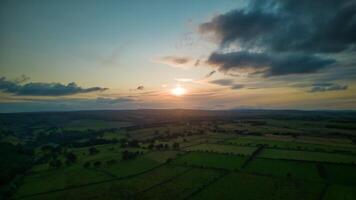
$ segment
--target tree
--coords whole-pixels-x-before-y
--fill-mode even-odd
[[[106,161],[107,166],[108,165],[112,165],[118,162],[114,159]]]
[[[77,159],[77,157],[74,153],[70,152],[66,154],[66,158],[69,164],[71,163],[75,163]]]
[[[91,164],[88,160],[87,163],[86,161],[83,165],[84,168],[89,168]]]
[[[137,139],[133,139],[135,140],[131,140],[128,142],[128,146],[131,147],[139,147],[139,143]]]
[[[49,162],[49,166],[52,168],[58,168],[62,166],[62,162],[60,160],[56,159],[54,160],[52,160]]]
[[[120,144],[122,148],[126,147],[127,145],[127,139],[126,138],[122,138],[121,140],[120,138]]]
[[[138,151],[134,152],[130,152],[126,150],[125,150],[122,155],[122,160],[127,160],[134,159],[138,154],[139,156],[139,152]]]
[[[152,150],[154,148],[154,144],[152,143],[147,147]]]
[[[92,164],[96,167],[100,167],[101,165],[101,161],[97,161]]]
[[[156,144],[156,149],[159,150],[163,149],[164,145],[162,144],[158,144],[157,146]]]
[[[174,143],[173,144],[173,148],[175,149],[179,149],[180,145],[180,144],[176,142]]]
[[[89,154],[92,155],[99,153],[99,150],[94,147],[90,147],[92,148],[89,148]]]

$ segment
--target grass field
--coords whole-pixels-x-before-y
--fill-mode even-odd
[[[274,138],[268,137],[253,137],[241,137],[225,141],[225,143],[241,146],[253,146],[264,145],[270,148],[277,148],[295,150],[315,151],[336,152],[345,152],[356,153],[356,146],[352,145],[352,147],[350,143],[338,143],[340,146],[332,145],[334,141],[330,140],[331,141],[321,140],[316,140],[314,137],[312,141],[308,141],[307,139],[296,139],[288,138],[290,139],[284,138],[284,139],[273,137]]]
[[[47,194],[35,196],[27,199],[40,200],[69,199],[78,199],[82,200],[91,199],[102,199],[106,200],[111,199],[127,199],[134,198],[137,193],[144,191],[155,186],[161,182],[168,181],[175,177],[187,172],[188,168],[183,167],[167,166],[162,166],[146,173],[127,179],[117,180],[76,188],[71,189],[63,191],[55,192]]]
[[[100,168],[105,172],[107,172],[117,177],[126,177],[134,174],[143,172],[147,170],[157,166],[161,164],[161,163],[151,159],[144,156],[142,156],[135,158],[135,159],[122,162],[118,162],[118,163],[113,165],[107,166]]]
[[[325,169],[328,180],[333,183],[356,184],[356,166],[345,165],[331,164],[323,164],[323,165]]]
[[[37,193],[45,192],[53,190],[71,187],[89,183],[94,182],[106,180],[111,178],[105,174],[95,170],[85,169],[79,165],[74,165],[69,167],[51,170],[39,173],[32,174],[25,177],[21,186],[16,194],[17,197]]]
[[[172,162],[173,164],[182,165],[201,167],[207,167],[223,169],[232,170],[239,170],[246,159],[246,157],[230,155],[226,155],[214,153],[195,152],[191,152],[178,158]]]
[[[283,159],[295,160],[314,161],[326,162],[339,163],[356,163],[356,155],[340,154],[335,153],[313,152],[306,151],[292,150],[285,150],[269,149],[265,149],[257,156],[262,158]]]
[[[107,166],[104,161],[114,158],[110,154],[102,153],[102,157],[99,153],[91,157],[82,158],[77,164],[62,167],[58,169],[49,169],[47,165],[41,165],[34,168],[30,175],[26,176],[21,187],[17,193],[17,196],[21,196],[30,194],[71,187],[105,180],[120,177],[125,177],[144,172],[161,164],[158,160],[153,159],[144,155],[128,161],[120,161],[115,164]],[[103,164],[99,167],[84,168],[81,164],[85,161],[101,161]],[[122,158],[118,157],[116,158],[119,160]]]
[[[170,151],[162,151],[150,152],[144,156],[155,161],[162,163],[166,162],[169,159],[173,159],[180,153],[182,152],[178,151],[168,150]]]
[[[298,200],[302,199],[309,200],[313,200],[317,199],[322,188],[322,184],[317,184],[305,182],[299,182],[289,181],[267,177],[251,175],[236,173],[232,173],[220,179],[216,182],[210,185],[201,192],[191,198],[193,200],[205,199],[209,200],[222,199],[247,199],[251,200],[270,199],[277,199],[284,200],[289,199],[294,200],[292,199]]]
[[[356,186],[347,186],[337,185],[333,185],[329,187],[324,197],[324,200],[355,200],[356,198]]]
[[[197,145],[186,148],[187,151],[197,151],[208,152],[223,153],[239,155],[245,155],[245,156],[250,155],[258,148],[254,147],[243,147],[230,145],[212,144],[199,144],[201,145]]]
[[[252,173],[270,175],[285,178],[299,179],[310,180],[323,181],[319,174],[315,163],[295,161],[276,160],[268,159],[256,158],[249,163],[245,169],[248,172]]]
[[[258,200],[263,199],[274,200],[356,199],[356,138],[349,134],[354,125],[341,122],[318,121],[288,119],[284,120],[255,118],[251,119],[232,119],[225,120],[207,121],[156,123],[110,131],[103,129],[126,126],[118,121],[86,120],[65,121],[58,125],[58,130],[65,128],[81,130],[67,133],[74,134],[80,133],[80,137],[65,135],[57,131],[57,125],[52,128],[36,125],[39,129],[30,128],[28,132],[6,135],[1,138],[6,142],[27,144],[19,148],[12,147],[12,151],[4,149],[2,156],[15,152],[20,155],[25,154],[33,159],[24,170],[17,174],[16,182],[11,182],[11,187],[15,186],[12,195],[13,199],[46,200],[60,200],[65,199],[92,200],[142,199],[153,200],[166,199],[170,200],[181,199],[229,199]],[[317,126],[323,127],[318,131],[331,127],[325,135],[313,132],[317,130]],[[13,166],[20,166],[20,162],[7,166],[0,162],[5,167],[1,169],[9,169]],[[342,131],[337,134],[327,135],[337,129]],[[20,137],[32,132],[35,137]],[[36,137],[42,133],[43,141]],[[28,147],[34,152],[26,152]],[[4,172],[0,178],[6,177]],[[138,121],[132,121],[133,126]],[[340,133],[347,133],[346,137]],[[85,129],[97,129],[92,131]]]
[[[76,120],[68,122],[70,123],[65,124],[64,129],[73,130],[79,130],[94,129],[113,128],[119,128],[129,126],[133,124],[131,122],[117,121],[108,121],[102,120],[86,119],[82,119],[80,120]]]
[[[160,199],[164,200],[169,199],[173,199],[177,200],[184,199],[192,193],[202,187],[203,187],[216,179],[223,174],[219,171],[204,169],[192,169],[192,170],[183,175],[176,178],[164,184],[155,187],[145,192],[138,195],[138,199],[156,199],[156,200]]]

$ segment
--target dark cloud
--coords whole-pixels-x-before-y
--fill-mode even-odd
[[[219,41],[222,46],[228,45],[232,42],[237,40],[244,43],[252,43],[256,42],[256,38],[264,37],[267,32],[272,32],[277,24],[278,18],[272,14],[264,13],[260,11],[252,12],[247,12],[244,10],[234,10],[225,14],[219,15],[215,17],[209,22],[201,24],[199,28],[200,32],[205,33],[213,33],[215,37]]]
[[[215,16],[211,21],[201,24],[199,28],[202,34],[213,35],[220,45],[219,49],[211,54],[208,60],[208,64],[218,66],[221,71],[227,72],[231,70],[244,69],[262,70],[265,76],[274,76],[281,75],[314,73],[334,63],[341,66],[338,60],[332,60],[333,54],[351,52],[356,50],[356,1],[338,0],[273,0],[269,1],[253,0],[245,9],[233,10],[227,13]],[[230,49],[236,46],[240,49],[234,52]],[[227,48],[229,53],[224,53]]]
[[[210,83],[223,86],[229,86],[233,84],[234,82],[234,80],[232,79],[216,79],[218,80],[214,80],[210,81]]]
[[[123,103],[130,102],[134,101],[134,99],[122,97],[120,98],[112,98],[98,97],[97,100],[98,103],[105,104],[114,104]]]
[[[230,88],[235,90],[244,88],[244,85],[240,84],[236,84],[233,79],[218,79],[216,80],[211,81],[208,83],[210,83],[222,86],[229,86]]]
[[[19,83],[21,82],[6,80],[5,77],[0,78],[0,91],[16,95],[27,96],[61,96],[92,92],[101,91],[107,90],[107,88],[96,87],[86,88],[79,87],[76,83],[73,82],[66,85],[59,83],[52,83],[32,82],[24,84]]]
[[[135,89],[140,90],[144,90],[144,86],[142,85],[139,86]]]
[[[321,92],[334,91],[347,90],[348,88],[348,86],[346,85],[341,85],[334,83],[316,83],[318,84],[313,84],[313,85],[309,91],[307,92]]]
[[[265,76],[272,76],[294,74],[312,73],[317,71],[335,62],[334,60],[330,59],[323,58],[316,56],[301,54],[287,54],[273,55],[262,53],[253,53],[242,51],[237,52],[225,53],[212,53],[208,60],[209,64],[217,66],[220,71],[227,72],[232,70],[245,69],[253,69],[253,71],[262,71]]]
[[[315,0],[311,1],[307,0],[282,0],[262,1],[256,0],[251,2],[250,7],[240,10],[234,10],[227,13],[216,16],[209,22],[201,24],[199,28],[202,33],[212,33],[218,40],[223,47],[232,43],[236,42],[244,47],[254,47],[267,49],[271,51],[300,51],[313,53],[328,52],[338,52],[349,49],[356,44],[356,38],[355,34],[356,28],[356,2],[344,0]]]
[[[214,74],[217,72],[214,70],[210,72],[203,78],[209,78]]]
[[[236,90],[244,88],[244,85],[240,84],[235,84],[231,86],[231,89]]]

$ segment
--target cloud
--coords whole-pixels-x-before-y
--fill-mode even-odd
[[[239,10],[233,10],[227,13],[216,16],[210,21],[200,25],[199,29],[204,34],[213,34],[222,47],[236,42],[244,48],[256,47],[280,52],[291,51],[300,51],[313,53],[328,52],[339,52],[353,47],[356,43],[356,38],[355,34],[356,28],[356,2],[344,0],[316,0],[312,1],[306,0],[279,0],[265,1],[253,0],[247,8]]]
[[[337,59],[336,54],[340,54],[356,51],[356,1],[338,0],[315,0],[311,1],[307,0],[273,0],[269,1],[253,0],[244,8],[235,10],[215,16],[210,21],[200,24],[199,29],[201,34],[206,35],[213,36],[219,47],[216,51],[212,52],[207,61],[210,65],[217,66],[220,71],[226,72],[238,70],[246,70],[253,73],[261,72],[266,76],[279,76],[293,74],[306,74],[316,73],[330,65],[339,67],[343,65]]]
[[[175,80],[179,82],[194,82],[194,79],[186,78],[176,78]]]
[[[198,67],[196,66],[199,66],[200,62],[200,59],[197,59],[194,65],[194,66]]]
[[[197,60],[190,57],[180,56],[165,56],[157,59],[156,62],[168,65],[174,67],[176,67],[186,69],[194,66],[198,66],[200,61],[199,59]]]
[[[210,72],[203,78],[209,78],[214,74],[217,72],[214,70]]]
[[[244,88],[244,85],[240,84],[235,84],[231,86],[231,89],[236,90]]]
[[[142,85],[139,86],[135,89],[140,90],[144,90],[144,86]]]
[[[21,82],[6,80],[5,76],[0,79],[0,91],[7,93],[23,96],[61,96],[78,94],[83,93],[95,92],[107,90],[107,88],[95,87],[87,88],[83,88],[79,86],[73,82],[66,85],[59,83],[52,83],[32,82],[23,84],[19,83]]]
[[[134,100],[135,99],[120,97],[122,98],[110,98],[102,97],[98,97],[96,101],[101,104],[116,104],[120,103],[133,102]]]
[[[225,14],[219,15],[215,17],[209,22],[204,23],[199,26],[200,33],[211,33],[218,42],[223,46],[227,45],[238,40],[246,44],[250,42],[254,42],[255,38],[263,37],[267,32],[271,32],[277,25],[278,17],[273,14],[267,13],[261,12],[263,11],[248,12],[244,10],[234,10]]]
[[[321,92],[334,91],[347,90],[348,88],[348,86],[346,85],[341,85],[333,83],[316,83],[318,84],[313,84],[313,85],[309,91],[307,92]]]
[[[30,80],[30,77],[29,77],[25,75],[21,75],[21,76],[15,79],[14,82],[18,83],[22,83],[26,82]]]
[[[233,84],[234,82],[234,80],[232,79],[216,79],[218,80],[213,80],[209,82],[217,85],[225,86],[229,86]]]
[[[234,80],[232,79],[216,79],[218,80],[213,80],[208,83],[210,83],[222,86],[228,86],[232,89],[235,90],[244,88],[244,85],[240,84],[236,84]]]
[[[317,56],[314,56],[302,54],[288,54],[272,55],[264,53],[257,53],[242,51],[237,52],[225,53],[212,53],[207,62],[211,65],[217,66],[220,71],[227,72],[237,70],[251,70],[254,72],[263,72],[265,76],[273,76],[293,74],[313,73],[334,63],[335,61],[331,59],[321,58]]]

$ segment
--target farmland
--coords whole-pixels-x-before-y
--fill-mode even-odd
[[[0,148],[4,161],[1,166],[9,171],[2,174],[3,180],[9,180],[9,187],[1,187],[2,191],[13,199],[45,200],[58,199],[207,199],[322,199],[355,199],[356,177],[356,150],[355,139],[350,135],[350,122],[334,122],[328,123],[331,119],[320,118],[319,123],[293,119],[291,123],[285,123],[280,119],[269,119],[276,117],[268,115],[257,120],[246,119],[239,117],[235,120],[224,118],[218,120],[180,121],[162,122],[155,118],[156,123],[152,124],[152,118],[148,124],[137,126],[135,119],[128,123],[127,118],[123,121],[118,117],[118,124],[112,119],[106,124],[104,119],[98,121],[74,119],[73,122],[63,119],[63,127],[60,122],[56,127],[46,127],[42,120],[37,124],[20,125],[13,129],[8,119],[1,118],[8,125],[2,129],[14,130],[9,141],[9,135],[3,138]],[[335,135],[322,136],[315,133],[314,125],[332,127],[347,126]],[[22,132],[21,127],[28,129],[27,125],[34,128],[30,136]],[[16,170],[17,175],[10,179],[12,170]],[[18,146],[20,140],[23,146]],[[309,126],[302,126],[305,122]],[[262,127],[269,127],[265,131]]]

